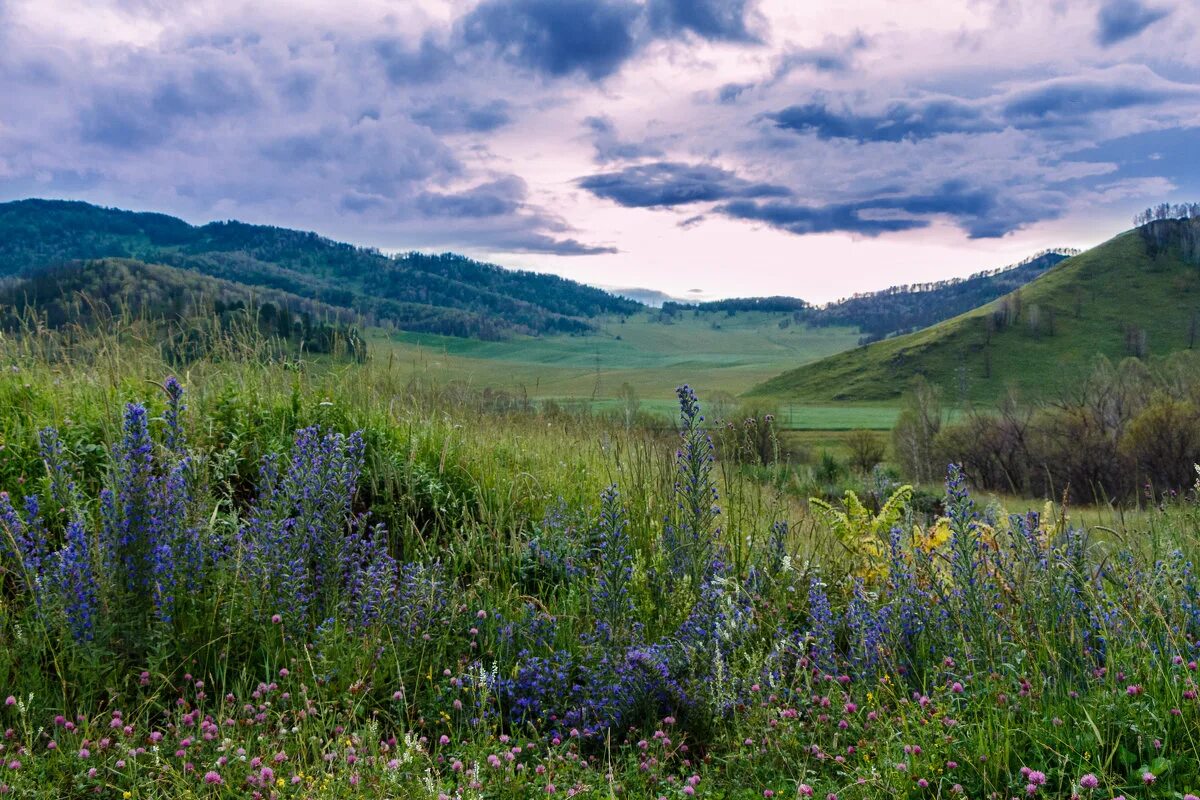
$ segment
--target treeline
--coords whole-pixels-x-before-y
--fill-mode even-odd
[[[643,307],[638,303],[560,277],[505,269],[453,254],[429,255],[413,252],[390,257],[375,249],[355,247],[308,232],[231,221],[195,226],[169,216],[109,209],[78,202],[29,200],[0,204],[0,277],[27,274],[69,261],[113,257],[168,264],[255,287],[276,289],[324,304],[349,309],[373,323],[408,330],[496,340],[513,334],[584,333],[593,329],[589,319],[598,315],[631,314]]]
[[[930,283],[896,286],[882,291],[845,298],[820,309],[811,324],[826,326],[833,325],[850,325],[859,327],[863,332],[862,344],[919,330],[979,307],[1020,288],[1070,256],[1078,254],[1078,250],[1062,248],[1042,252],[1010,267],[982,272],[963,278]]]
[[[1173,217],[1152,220],[1143,224],[1138,230],[1146,246],[1148,253],[1153,259],[1175,247],[1185,263],[1200,265],[1200,213],[1187,217]],[[1200,211],[1200,203],[1196,209]]]
[[[1152,207],[1148,207],[1134,215],[1133,220],[1134,227],[1141,227],[1155,221],[1178,219],[1190,219],[1200,217],[1200,203],[1185,203],[1179,204],[1161,203]]]
[[[801,299],[787,297],[739,298],[692,304],[669,302],[663,304],[662,313],[668,317],[688,311],[698,314],[722,312],[730,316],[740,312],[756,311],[789,314],[788,323],[828,326],[858,327],[862,332],[861,344],[922,329],[976,308],[1018,289],[1065,259],[1080,252],[1069,247],[1042,251],[1012,266],[976,273],[968,277],[934,282],[893,286],[881,291],[854,295],[823,306],[815,306]]]
[[[771,297],[733,298],[692,304],[669,301],[663,302],[662,311],[668,314],[674,314],[686,311],[701,312],[751,312],[792,313],[809,314],[815,307],[802,299],[784,296],[769,296]]]
[[[894,452],[904,471],[917,480],[935,482],[947,462],[960,462],[972,483],[981,488],[1008,493],[1061,498],[1065,496],[1074,502],[1096,502],[1191,488],[1197,480],[1196,464],[1200,463],[1200,352],[1180,351],[1156,361],[1128,357],[1116,364],[1101,356],[1088,377],[1075,391],[1054,401],[1029,405],[1010,395],[993,410],[972,410],[948,424],[939,389],[919,379],[893,431]]]
[[[274,340],[280,352],[333,354],[360,361],[367,359],[367,346],[348,312],[270,290],[252,291],[241,285],[182,270],[125,259],[103,259],[66,264],[0,285],[0,330],[17,331],[33,329],[93,328],[120,322],[140,321],[158,330],[165,354],[174,363],[191,361],[211,352],[217,338],[248,334]]]

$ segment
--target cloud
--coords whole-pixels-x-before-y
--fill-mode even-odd
[[[165,69],[154,69],[143,63],[133,63],[131,71],[114,82],[97,87],[79,116],[80,137],[85,142],[119,150],[134,150],[158,145],[172,136],[181,128],[222,118],[252,113],[263,104],[253,78],[236,59],[207,48],[188,49],[179,60]]]
[[[1197,185],[1184,128],[1200,120],[1200,85],[1174,54],[1198,43],[1179,12],[1164,25],[1168,0],[972,4],[901,10],[881,2],[872,14],[834,20],[790,13],[775,0],[420,0],[368,3],[352,21],[317,2],[298,20],[268,4],[240,14],[217,0],[197,0],[182,18],[163,0],[98,0],[67,15],[61,0],[30,4],[0,0],[0,97],[0,196],[51,194],[174,213],[193,219],[231,217],[305,227],[365,244],[559,254],[629,251],[660,233],[700,243],[715,233],[749,237],[762,225],[797,234],[834,231],[873,237],[924,228],[941,242],[1002,235],[1064,213],[1080,218],[1109,183],[1130,194],[1170,180],[1184,195]],[[1109,152],[1106,141],[1173,130],[1159,162],[1139,150],[1142,138]],[[650,216],[616,232],[602,208],[613,206],[679,210]],[[1072,156],[1086,146],[1101,148],[1087,162]],[[1120,41],[1119,65],[1103,48]]]
[[[1137,36],[1154,23],[1170,15],[1171,10],[1143,5],[1139,0],[1106,0],[1101,6],[1097,20],[1096,42],[1105,48]]]
[[[444,193],[422,192],[417,199],[417,206],[425,215],[433,217],[462,218],[498,217],[516,213],[520,208],[527,194],[527,187],[523,180],[514,175],[476,186],[464,191],[455,193]]]
[[[373,48],[376,55],[382,63],[388,79],[393,85],[418,85],[427,84],[441,79],[453,65],[454,60],[451,52],[436,41],[432,35],[426,33],[415,47],[411,47],[399,39],[391,38],[380,39],[374,43]]]
[[[1098,113],[1126,110],[1134,107],[1158,105],[1176,97],[1190,93],[1195,95],[1195,88],[1168,84],[1159,80],[1136,81],[1103,75],[1089,78],[1067,78],[1048,81],[1014,92],[1005,99],[1000,112],[1006,121],[1019,128],[1036,128],[1079,123]]]
[[[774,122],[777,127],[802,133],[812,133],[821,139],[851,139],[860,142],[898,142],[906,140],[919,140],[952,133],[977,133],[997,130],[995,124],[988,121],[982,111],[972,104],[953,98],[936,98],[913,101],[894,102],[878,114],[858,114],[851,111],[834,109],[826,102],[817,102],[791,106],[764,116]]]
[[[648,0],[644,5],[628,0],[484,0],[457,23],[459,39],[468,48],[487,46],[502,60],[548,77],[561,78],[578,74],[596,82],[611,76],[654,39],[677,39],[691,36],[703,40],[747,45],[762,42],[751,30],[754,0]]]
[[[509,124],[512,120],[510,106],[507,101],[497,99],[481,102],[459,97],[439,97],[424,108],[415,110],[412,114],[412,120],[439,134],[474,133],[488,133]]]
[[[845,99],[839,105],[821,98],[760,115],[779,129],[813,135],[822,140],[850,140],[860,143],[885,143],[916,142],[950,134],[974,134],[997,133],[1009,127],[1021,130],[1078,129],[1104,114],[1142,107],[1162,106],[1173,100],[1200,97],[1200,86],[1166,81],[1145,67],[1114,67],[1107,70],[1034,82],[978,98],[966,99],[939,94],[890,102],[877,112],[853,110]]]
[[[634,26],[642,10],[636,4],[622,0],[485,0],[461,21],[462,38],[468,45],[491,45],[499,57],[514,64],[554,77],[581,74],[592,80],[602,79],[614,73],[635,51]]]
[[[654,145],[644,142],[640,143],[625,141],[620,138],[611,119],[603,115],[586,117],[582,123],[591,132],[595,153],[595,162],[602,164],[622,160],[630,160],[645,157],[657,157],[662,155],[662,151]]]
[[[777,185],[747,181],[731,172],[711,165],[670,162],[658,162],[649,164],[627,167],[619,171],[592,175],[579,180],[578,184],[596,196],[613,201],[623,206],[641,208],[674,206],[741,198],[785,197],[791,193],[788,189]]]
[[[857,201],[814,205],[783,201],[760,202],[741,200],[720,205],[714,210],[733,218],[761,222],[797,235],[833,232],[847,232],[870,237],[927,227],[933,217],[946,216],[973,238],[992,238],[1002,236],[1035,219],[1055,216],[1049,208],[1014,207],[1004,208],[997,189],[973,188],[962,180],[948,180],[923,193],[886,194]]]
[[[545,253],[563,256],[580,256],[619,253],[618,247],[603,245],[590,245],[573,238],[558,238],[530,231],[520,231],[506,237],[502,236],[495,239],[495,246],[508,252],[527,253]]]
[[[791,48],[784,51],[776,61],[770,81],[775,83],[797,69],[809,68],[822,73],[843,73],[849,71],[857,54],[868,47],[868,40],[860,33],[856,33],[848,38],[827,40],[822,46],[809,48]]]
[[[838,231],[873,236],[888,232],[896,232],[928,226],[928,221],[913,219],[874,219],[864,218],[860,215],[863,207],[858,204],[834,204],[822,206],[813,206],[779,201],[762,203],[750,201],[738,201],[718,206],[717,211],[733,218],[761,222],[794,234],[803,235]]]
[[[710,41],[723,41],[747,43],[756,43],[761,40],[749,31],[747,18],[751,3],[746,0],[648,0],[647,13],[651,29],[663,37],[675,37],[690,33]]]
[[[753,90],[768,90],[786,79],[793,73],[800,70],[809,70],[821,74],[843,74],[850,71],[859,52],[868,48],[868,40],[860,32],[847,37],[829,37],[822,45],[815,47],[790,47],[783,50],[775,59],[770,74],[762,81],[727,82],[718,89],[716,97],[720,104],[733,104],[747,92]]]

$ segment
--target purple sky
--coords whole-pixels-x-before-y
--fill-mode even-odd
[[[0,0],[0,198],[62,197],[175,214],[196,223],[225,217],[311,229],[335,238],[392,250],[455,250],[510,266],[548,270],[601,286],[655,288],[681,297],[696,288],[706,296],[789,294],[817,301],[892,284],[943,278],[1010,263],[1046,246],[1090,246],[1127,227],[1132,211],[1156,201],[1200,199],[1200,21],[1191,0],[958,0],[951,2],[884,0],[531,0],[251,3],[149,0]]]

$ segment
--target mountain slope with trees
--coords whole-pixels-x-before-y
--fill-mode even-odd
[[[795,323],[826,327],[857,327],[862,333],[861,344],[915,331],[958,315],[1000,297],[1029,282],[1078,251],[1063,248],[1045,251],[1012,266],[980,272],[967,277],[920,284],[896,285],[880,291],[857,294],[822,306],[816,306],[795,298],[779,297],[727,299],[696,304],[663,303],[664,313],[678,313],[689,310],[698,313],[761,311],[791,313]]]
[[[365,322],[415,331],[498,340],[513,334],[587,333],[593,329],[589,319],[601,315],[634,313],[643,305],[557,276],[505,269],[454,254],[407,253],[395,256],[326,239],[314,233],[231,221],[195,226],[166,215],[104,208],[81,202],[34,199],[0,204],[0,278],[25,275],[76,260],[118,258],[168,265],[255,287],[276,290],[356,312]]]
[[[6,281],[0,288],[0,331],[90,331],[103,326],[129,330],[138,325],[161,342],[164,353],[174,362],[186,362],[218,346],[218,338],[239,347],[265,345],[275,354],[326,353],[364,361],[368,350],[350,312],[275,290],[255,289],[181,269],[126,259],[111,258],[72,262],[38,271],[25,278]]]
[[[751,393],[800,401],[885,400],[899,397],[919,375],[941,389],[947,399],[994,403],[1011,387],[1032,398],[1060,393],[1087,374],[1098,353],[1116,361],[1129,356],[1142,359],[1200,346],[1200,218],[1156,219],[1055,266],[1034,281],[998,299],[922,331],[870,344],[791,370],[756,387]]]

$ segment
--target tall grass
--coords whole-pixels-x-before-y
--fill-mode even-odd
[[[382,361],[276,360],[242,340],[176,372],[133,326],[92,335],[0,339],[0,670],[1,792],[18,796],[228,797],[535,797],[970,796],[1181,797],[1200,788],[1198,683],[1200,509],[1191,499],[1170,500],[1149,515],[1142,536],[1094,538],[1056,516],[977,509],[957,470],[949,473],[943,517],[926,520],[908,508],[890,528],[857,510],[834,530],[799,514],[776,467],[741,468],[716,458],[697,397],[683,386],[678,434],[652,434],[602,420],[497,404],[484,395],[408,383]]]

